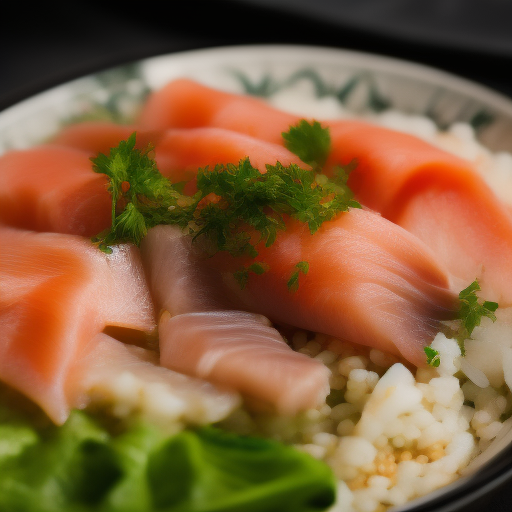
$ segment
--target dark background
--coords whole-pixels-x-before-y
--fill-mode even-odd
[[[294,43],[354,49],[411,60],[440,68],[485,84],[512,97],[512,82],[507,78],[512,60],[512,2],[508,0],[194,0],[159,2],[84,1],[36,3],[5,0],[0,7],[0,109],[41,90],[87,73],[153,55],[212,46],[264,43]]]
[[[351,49],[400,58],[436,67],[491,87],[512,98],[512,81],[508,78],[512,62],[512,2],[505,0],[222,0],[171,2],[70,1],[66,2],[32,3],[9,0],[0,5],[0,110],[35,93],[79,76],[154,55],[208,47],[246,44],[293,43]],[[464,510],[512,511],[512,483],[478,503],[465,506]]]

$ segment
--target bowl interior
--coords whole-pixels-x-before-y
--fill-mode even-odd
[[[291,91],[298,96],[296,101],[325,100],[357,114],[371,114],[393,109],[417,116],[428,116],[441,130],[457,122],[469,123],[474,129],[477,139],[493,151],[512,151],[512,101],[484,87],[427,67],[361,53],[323,48],[280,46],[252,46],[189,51],[181,54],[162,55],[83,77],[32,97],[0,113],[0,153],[13,149],[21,149],[39,143],[56,132],[65,123],[82,119],[106,119],[123,122],[134,118],[140,105],[147,95],[173,78],[188,77],[208,85],[233,92],[241,92],[268,98]],[[510,447],[512,433],[510,421],[508,430],[493,450],[477,461],[457,482],[406,505],[398,510],[452,510],[460,507],[512,476]]]

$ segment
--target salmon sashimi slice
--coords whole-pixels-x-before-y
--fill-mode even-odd
[[[171,129],[164,132],[156,147],[155,158],[158,168],[162,174],[174,182],[190,181],[195,178],[198,168],[209,167],[213,169],[217,164],[238,164],[241,159],[249,157],[252,165],[265,174],[267,164],[274,165],[278,162],[285,166],[296,164],[304,168],[310,167],[280,144],[268,142],[237,132],[220,128],[201,127],[188,129]]]
[[[124,417],[129,414],[139,414],[153,422],[157,422],[168,428],[171,423],[177,429],[181,423],[200,425],[219,421],[223,419],[241,403],[239,394],[229,390],[220,389],[204,380],[191,377],[160,366],[158,352],[125,344],[101,332],[91,340],[85,348],[73,368],[69,384],[75,389],[75,406],[80,408],[90,405],[105,405],[111,407],[113,413]]]
[[[512,304],[512,226],[510,210],[495,194],[468,162],[433,146],[413,136],[361,122],[341,122],[331,125],[333,149],[328,161],[332,165],[357,160],[357,166],[350,176],[349,184],[359,201],[411,232],[429,246],[458,282],[457,287],[462,290],[478,277],[484,297],[506,307]]]
[[[294,351],[288,346],[277,330],[270,326],[270,322],[260,315],[241,311],[210,311],[212,312],[183,314],[172,317],[169,313],[164,313],[159,321],[160,344],[160,361],[163,366],[188,374],[197,376],[214,383],[235,389],[248,397],[273,406],[279,414],[293,415],[302,410],[316,407],[324,401],[329,391],[329,380],[330,370],[321,362]]]
[[[30,149],[10,151],[0,157],[0,222],[23,229],[92,236],[109,227],[111,220],[111,203],[106,176],[93,172],[89,153],[77,149],[47,145],[43,145]]]
[[[181,229],[175,226],[158,225],[150,229],[141,243],[141,255],[154,305],[158,311],[166,310],[173,316],[187,313],[213,311],[224,309],[234,309],[234,303],[229,293],[225,288],[221,275],[201,264],[201,254],[192,242],[192,238],[184,235]]]
[[[144,149],[149,145],[155,146],[162,134],[156,131],[152,131],[148,132],[141,130],[135,124],[120,124],[108,121],[85,121],[78,123],[70,124],[62,128],[49,142],[50,144],[71,147],[85,151],[89,153],[93,156],[99,153],[108,154],[111,148],[116,147],[120,141],[128,139],[132,133],[136,132],[136,147],[140,149]]]
[[[205,266],[201,254],[192,244],[191,237],[185,236],[179,228],[172,226],[157,226],[149,230],[141,245],[142,258],[155,304],[162,312],[159,323],[159,342],[162,365],[177,371],[183,372],[238,391],[246,397],[272,406],[282,413],[292,414],[304,409],[314,407],[324,400],[329,390],[329,370],[321,363],[291,349],[277,330],[270,325],[270,321],[262,316],[242,311],[229,310],[234,304],[232,295],[223,283],[222,274]],[[250,361],[250,370],[244,367],[244,362]]]
[[[340,164],[346,165],[355,160],[358,166],[352,171],[348,184],[362,204],[381,213],[391,221],[399,223],[429,245],[456,279],[457,286],[463,288],[479,277],[483,295],[506,306],[512,304],[512,270],[508,263],[512,256],[512,223],[505,207],[469,163],[416,137],[361,121],[346,120],[330,121],[324,122],[330,129],[333,147],[326,170]],[[258,99],[216,90],[188,80],[177,80],[151,95],[141,117],[141,123],[154,128],[190,126],[215,126],[255,136],[264,140],[283,144],[281,133],[300,120],[297,116],[280,111]],[[195,109],[187,126],[184,107]],[[150,124],[153,116],[155,125]]]
[[[410,179],[415,177],[418,173],[424,174],[430,172],[437,178],[446,175],[457,175],[459,181],[471,180],[474,174],[477,179],[476,172],[469,163],[415,136],[393,130],[362,121],[332,121],[328,123],[333,146],[326,165],[328,170],[340,164],[346,165],[355,159],[357,165],[351,173],[349,179],[349,186],[364,205],[381,213],[393,221],[395,208],[400,209],[402,205],[396,203],[400,192]],[[405,199],[402,194],[400,199]]]
[[[440,327],[440,321],[453,318],[458,304],[455,294],[451,292],[448,274],[428,247],[407,231],[369,210],[353,209],[325,223],[312,236],[307,226],[296,222],[290,222],[285,232],[280,232],[272,246],[260,249],[256,259],[269,267],[263,275],[251,275],[243,290],[233,276],[233,270],[239,268],[240,263],[221,253],[204,262],[209,265],[221,269],[224,279],[240,302],[241,308],[265,315],[274,322],[328,335],[355,343],[369,346],[400,356],[418,366],[425,363],[424,347],[429,344]],[[288,282],[300,262],[307,262],[309,268],[307,274],[300,274],[297,291],[289,290]]]
[[[499,202],[494,193],[478,180],[456,181],[444,175],[437,180],[433,177],[419,174],[401,191],[407,197],[401,210],[396,209],[394,213],[394,221],[422,240],[434,250],[439,260],[443,262],[457,281],[457,289],[464,289],[477,278],[479,282],[483,298],[500,303],[500,307],[512,306],[512,220],[505,205]],[[408,188],[415,188],[415,192],[411,194]]]
[[[138,249],[130,245],[117,246],[110,255],[105,255],[83,237],[50,233],[37,233],[2,227],[0,231],[0,292],[0,322],[2,333],[0,345],[0,380],[25,394],[37,403],[53,421],[60,424],[67,418],[72,401],[67,390],[69,372],[79,354],[91,339],[109,325],[148,332],[156,328],[152,302],[146,284]]]
[[[290,125],[295,124],[298,119],[295,115],[284,112],[272,107],[262,99],[239,94],[230,93],[209,87],[189,79],[177,79],[151,94],[143,107],[137,122],[143,130],[162,130],[174,128],[218,127],[242,133],[274,143],[281,144],[281,131],[287,131]]]

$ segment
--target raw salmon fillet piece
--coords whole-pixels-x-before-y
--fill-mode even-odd
[[[0,221],[12,226],[26,229],[93,236],[108,228],[111,222],[111,203],[106,176],[93,172],[90,158],[101,152],[105,154],[133,133],[134,127],[102,122],[71,125],[63,129],[51,143],[27,150],[9,152],[0,158]],[[295,163],[307,168],[300,159],[280,145],[267,142],[234,132],[215,128],[201,128],[194,130],[170,130],[164,133],[146,132],[137,135],[137,147],[143,149],[149,144],[153,144],[156,162],[160,172],[174,183],[192,180],[185,191],[192,194],[195,190],[195,178],[198,168],[230,163],[237,164],[243,158],[250,157],[252,165],[265,172],[265,165],[280,162],[284,165]]]
[[[328,163],[332,165],[357,160],[357,166],[351,174],[348,182],[359,201],[411,232],[432,249],[457,282],[457,289],[463,289],[478,277],[484,298],[499,302],[501,307],[512,304],[512,224],[509,208],[502,202],[468,162],[433,146],[413,136],[359,122],[340,122],[331,125],[333,150]]]
[[[121,124],[108,121],[86,121],[78,123],[71,124],[64,127],[49,141],[52,145],[60,145],[82,150],[88,152],[92,157],[99,153],[108,154],[111,148],[116,147],[120,141],[128,139],[132,133],[136,132],[136,147],[140,149],[144,149],[149,145],[155,145],[161,136],[161,133],[157,131],[144,131],[134,124]]]
[[[267,164],[274,165],[278,162],[285,166],[296,164],[306,169],[310,168],[296,156],[281,145],[269,142],[237,132],[220,128],[203,127],[187,129],[171,129],[164,132],[155,149],[155,158],[159,171],[173,182],[189,181],[195,178],[198,168],[208,167],[212,169],[218,164],[238,164],[240,160],[249,157],[251,164],[265,174]]]
[[[195,312],[216,311],[226,309],[233,309],[235,304],[226,289],[221,275],[202,264],[202,253],[193,245],[191,237],[184,235],[179,227],[160,225],[150,229],[141,243],[141,255],[154,305],[157,311],[167,311],[173,316]]]
[[[240,308],[262,314],[277,323],[326,334],[358,344],[370,346],[402,357],[418,366],[425,363],[424,347],[430,343],[440,327],[440,321],[454,317],[457,306],[456,296],[450,289],[450,281],[447,272],[427,246],[407,231],[369,210],[353,209],[323,224],[317,232],[311,235],[307,226],[294,221],[289,222],[286,231],[280,232],[273,246],[260,248],[256,260],[268,265],[268,270],[261,275],[250,275],[246,286],[242,290],[232,275],[242,262],[229,259],[229,255],[219,254],[205,261],[207,265],[222,271],[225,282],[239,301]],[[298,290],[292,292],[288,287],[288,282],[298,263],[305,261],[310,266],[307,275],[299,274]]]
[[[159,323],[160,362],[164,366],[240,392],[245,396],[271,406],[282,413],[294,414],[301,410],[314,407],[321,403],[329,392],[329,370],[320,362],[294,351],[288,346],[279,332],[261,315],[229,309],[234,305],[232,295],[223,282],[222,275],[205,266],[200,254],[196,254],[190,237],[184,236],[179,228],[171,226],[157,226],[149,230],[141,245],[141,254],[156,307],[162,312]]]
[[[330,370],[320,362],[292,350],[266,318],[256,314],[242,311],[214,311],[210,312],[181,314],[173,317],[167,313],[162,314],[159,324],[160,342],[160,361],[162,365],[181,372],[199,377],[222,386],[235,389],[244,395],[273,406],[278,413],[292,415],[302,410],[316,407],[324,401],[329,391],[329,380]]]
[[[151,94],[143,107],[137,123],[143,130],[162,130],[174,128],[218,127],[246,134],[250,136],[278,144],[282,143],[281,132],[288,130],[290,125],[295,124],[298,118],[294,115],[277,110],[261,99],[240,94],[229,93],[205,86],[189,79],[177,79]]]
[[[194,312],[202,313],[234,308],[263,315],[278,324],[323,333],[355,343],[375,347],[398,355],[417,365],[425,364],[424,346],[430,343],[440,327],[440,321],[454,317],[457,304],[456,296],[450,291],[448,274],[438,264],[434,255],[422,242],[408,232],[371,211],[355,209],[323,224],[318,232],[311,235],[307,226],[290,221],[286,231],[280,232],[275,243],[268,248],[260,248],[257,260],[266,264],[269,268],[263,275],[251,275],[243,290],[232,274],[249,261],[219,253],[211,258],[201,258],[197,248],[187,242],[175,227],[158,226],[150,231],[140,247],[157,307],[179,315]],[[308,261],[309,267],[308,275],[299,275],[299,288],[293,292],[286,286],[299,261]],[[176,264],[171,268],[167,262],[171,260]]]
[[[74,401],[73,393],[68,394],[68,382],[70,370],[88,342],[108,325],[150,332],[156,328],[152,302],[146,285],[138,249],[129,245],[116,246],[111,255],[105,255],[87,240],[78,236],[49,233],[37,233],[2,227],[0,231],[0,327],[2,334],[0,345],[0,379],[30,397],[57,423],[64,422]]]
[[[92,236],[107,228],[111,221],[111,200],[107,188],[107,176],[93,172],[89,153],[78,149],[48,145],[42,145],[31,149],[10,151],[0,157],[0,222],[23,229]]]
[[[453,276],[459,290],[478,278],[485,297],[507,307],[512,303],[512,220],[507,209],[479,176],[469,163],[416,137],[362,121],[344,120],[337,121],[329,120],[323,124],[329,127],[333,146],[326,169],[356,161],[358,166],[352,171],[348,184],[362,204],[379,212],[391,221],[399,224],[417,236],[432,249]],[[283,144],[281,133],[299,121],[299,117],[276,109],[259,99],[217,90],[185,79],[174,81],[152,94],[142,112],[140,122],[150,128],[206,126],[223,128],[254,136],[274,143]],[[193,113],[187,120],[186,109],[191,109]]]

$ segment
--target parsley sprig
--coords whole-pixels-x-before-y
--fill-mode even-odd
[[[459,305],[457,313],[457,319],[451,327],[447,328],[445,333],[448,338],[456,339],[460,349],[462,356],[465,356],[465,341],[471,338],[474,329],[480,325],[484,316],[496,322],[496,317],[495,313],[499,306],[498,303],[481,299],[477,294],[481,289],[477,279],[459,293]],[[427,364],[434,367],[438,367],[440,363],[440,355],[438,351],[430,347],[425,347],[424,351],[427,357]]]
[[[127,242],[139,245],[149,228],[161,224],[178,225],[195,240],[203,240],[202,247],[211,255],[219,251],[225,251],[235,257],[245,255],[256,258],[259,244],[269,247],[275,242],[278,232],[286,229],[288,218],[295,219],[307,225],[311,234],[315,233],[323,223],[352,208],[360,208],[347,184],[349,168],[340,168],[334,179],[293,164],[285,166],[278,162],[267,165],[265,174],[252,166],[249,158],[243,158],[237,163],[200,168],[196,176],[197,192],[190,196],[182,194],[182,184],[173,184],[158,171],[150,146],[143,150],[136,148],[136,136],[134,132],[126,141],[122,141],[106,155],[100,154],[92,159],[93,171],[107,175],[112,202],[112,225],[108,230],[98,235],[94,240],[102,250],[109,252],[112,245]],[[315,136],[325,140],[325,129],[302,123],[291,131],[294,142]],[[242,288],[251,274],[261,274],[269,270],[265,262],[254,262],[234,273]],[[288,281],[288,288],[292,291],[297,289],[300,274],[307,274],[309,267],[308,262],[298,262]],[[318,152],[307,150],[320,162],[325,160]]]
[[[194,237],[206,234],[215,242],[215,250],[227,251],[234,256],[246,254],[255,257],[258,253],[256,247],[261,242],[267,247],[274,243],[279,230],[286,230],[286,218],[290,217],[307,224],[311,234],[315,233],[323,223],[352,207],[359,207],[348,188],[302,168],[295,164],[284,166],[278,162],[274,165],[267,165],[267,172],[263,174],[245,158],[237,164],[217,165],[214,169],[200,169],[197,176],[197,185],[200,202],[206,198],[215,198],[203,207],[198,207],[194,215]],[[253,232],[259,233],[258,239],[254,239]]]
[[[439,351],[436,350],[428,346],[424,348],[424,351],[427,357],[427,364],[430,366],[435,367],[439,367],[441,361]]]
[[[136,148],[136,136],[134,132],[128,139],[120,142],[118,146],[111,149],[109,155],[100,153],[97,157],[91,159],[94,172],[106,174],[109,181],[108,189],[112,199],[112,224],[110,229],[98,235],[94,240],[104,252],[111,252],[110,246],[124,242],[132,242],[138,246],[150,227],[164,223],[185,224],[189,213],[184,205],[178,209],[180,195],[168,179],[161,175],[151,154],[152,148],[148,146],[144,151]]]
[[[473,331],[475,327],[479,326],[483,317],[489,318],[494,322],[496,319],[495,311],[499,308],[498,303],[484,300],[481,300],[476,293],[481,290],[478,280],[475,280],[467,287],[459,293],[459,305],[458,316],[460,320],[460,325],[454,336],[457,340],[461,350],[461,354],[465,356],[465,348],[464,344],[465,340],[470,339]]]
[[[287,132],[283,132],[282,135],[286,148],[297,156],[304,162],[310,165],[315,171],[319,172],[324,165],[330,152],[331,146],[331,142],[330,133],[328,129],[321,126],[320,122],[314,121],[311,123],[305,120],[300,120],[296,126],[291,126]]]
[[[290,126],[288,131],[282,133],[285,147],[297,156],[305,163],[311,166],[313,170],[317,175],[316,179],[320,182],[322,180],[326,183],[327,177],[321,173],[324,166],[331,151],[331,140],[329,128],[322,126],[318,121],[309,122],[303,119],[294,126]],[[354,159],[346,165],[336,165],[333,170],[333,175],[330,179],[331,183],[339,186],[338,192],[352,194],[347,184],[350,173],[357,167],[357,160]],[[361,206],[353,200],[352,208]]]

